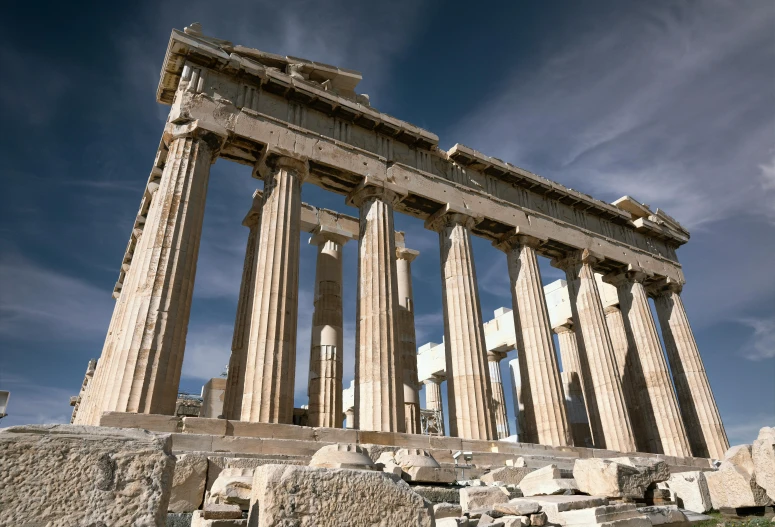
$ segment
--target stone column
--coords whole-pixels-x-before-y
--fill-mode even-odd
[[[405,191],[390,184],[373,184],[366,179],[348,197],[348,203],[359,208],[360,226],[358,273],[355,382],[356,427],[361,430],[393,432],[404,432],[405,426],[403,391],[403,375],[398,336],[398,292],[393,208]]]
[[[308,387],[309,402],[308,411],[308,426],[318,427],[341,428],[342,404],[343,346],[342,249],[348,238],[319,226],[308,243],[318,246],[316,270]]]
[[[487,355],[490,378],[490,383],[492,394],[492,402],[495,419],[496,430],[498,439],[506,438],[510,435],[505,396],[500,369],[500,361],[506,357],[506,353],[502,352],[494,352],[490,351]]]
[[[169,149],[159,185],[150,206],[142,234],[139,239],[117,303],[95,376],[94,390],[90,390],[91,409],[83,424],[98,424],[102,411],[166,414],[174,413],[190,311],[210,169],[224,141],[225,130],[215,132],[194,124],[172,127],[165,132],[165,140]]]
[[[291,424],[293,420],[297,323],[301,196],[301,185],[308,172],[307,163],[285,156],[275,156],[267,158],[267,165],[260,168],[264,180],[256,268],[262,270],[256,274],[249,334],[241,416],[242,421]]]
[[[681,286],[673,283],[654,291],[655,304],[685,427],[694,456],[708,458],[721,459],[728,448],[729,444],[699,351],[688,320],[680,294]]]
[[[345,413],[345,429],[355,429],[355,412],[353,408],[349,408]]]
[[[588,250],[552,262],[555,267],[565,270],[579,353],[582,384],[595,447],[626,452],[636,452],[636,446],[620,380],[615,356],[592,266],[597,260]]]
[[[644,424],[643,430],[647,438],[647,447],[649,452],[680,457],[691,457],[691,452],[664,355],[643,283],[646,276],[643,272],[630,271],[607,277],[607,280],[617,286],[618,294],[626,332],[630,347],[635,353],[628,365],[629,370],[640,368],[644,382],[636,384],[636,396],[640,405],[639,412]]]
[[[441,412],[443,421],[443,403],[440,385],[442,381],[441,379],[434,377],[423,380],[426,388],[426,409]],[[443,422],[442,426],[443,429]]]
[[[554,328],[554,332],[558,335],[559,346],[563,368],[561,375],[565,397],[566,407],[574,445],[582,447],[592,447],[593,443],[589,423],[587,407],[585,401],[581,375],[579,354],[575,332],[572,327],[572,322],[568,321],[564,324]]]
[[[255,264],[261,206],[261,195],[254,195],[252,208],[243,221],[243,225],[249,228],[249,231],[245,255],[232,343],[232,351],[229,362],[224,401],[224,415],[226,419],[237,420],[241,418],[242,397],[244,390],[246,357],[248,344],[249,326],[252,310],[255,279],[257,270]]]
[[[637,350],[628,338],[623,315],[618,305],[608,305],[604,309],[608,328],[616,358],[618,374],[621,381],[635,439],[637,451],[651,452],[649,445],[649,434],[644,430],[643,412],[647,410],[641,407],[638,394],[645,389],[645,382],[637,355]]]
[[[556,446],[569,446],[572,441],[563,394],[559,368],[537,259],[536,248],[542,243],[536,238],[518,234],[509,236],[497,246],[506,252],[511,285],[516,341],[520,363],[520,371],[523,376],[521,398],[525,407],[525,439],[530,442]]]
[[[524,437],[524,431],[526,428],[524,420],[525,411],[523,402],[520,399],[522,379],[520,371],[519,357],[508,362],[512,384],[512,392],[516,425],[517,429],[516,431],[519,442],[527,442]]]
[[[487,360],[482,317],[469,231],[474,225],[473,218],[447,206],[426,220],[426,227],[440,234],[442,293],[444,315],[448,401],[450,420],[450,436],[471,439],[496,439],[495,419],[492,410],[492,397]]]
[[[417,350],[414,319],[414,310],[411,271],[411,262],[418,256],[420,252],[399,246],[396,250],[396,257],[399,305],[398,310],[398,335],[403,367],[403,386],[406,433],[421,434],[420,421],[419,386],[417,375]]]

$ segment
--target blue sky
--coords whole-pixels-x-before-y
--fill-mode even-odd
[[[731,442],[751,441],[761,425],[775,425],[775,279],[775,5],[771,0],[624,2],[614,0],[511,2],[507,6],[424,1],[366,2],[218,2],[197,0],[119,5],[14,4],[0,20],[0,114],[4,123],[0,182],[0,388],[13,391],[5,425],[69,420],[68,397],[77,393],[88,359],[99,355],[113,305],[111,293],[168,108],[155,103],[156,85],[170,31],[199,20],[206,34],[275,53],[294,55],[362,71],[361,93],[369,93],[373,107],[439,134],[441,148],[462,143],[609,202],[625,194],[667,211],[691,230],[692,240],[678,252],[687,277],[684,299]],[[247,232],[240,223],[257,185],[248,168],[220,160],[212,170],[181,389],[195,393],[206,379],[219,374],[227,363]],[[418,342],[439,341],[443,332],[437,236],[415,219],[398,215],[395,224],[407,233],[407,245],[422,252],[413,265]],[[511,305],[505,257],[482,239],[473,243],[483,310],[488,319],[495,308]],[[305,402],[315,251],[302,240],[296,404]],[[345,245],[345,382],[352,378],[355,307],[356,245]],[[305,202],[355,214],[342,198],[308,185],[302,189]],[[545,283],[561,276],[542,261]]]

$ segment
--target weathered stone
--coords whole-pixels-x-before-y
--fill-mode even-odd
[[[643,472],[636,467],[610,460],[595,458],[579,459],[575,461],[573,472],[574,478],[579,489],[583,492],[590,495],[612,497],[643,498],[646,489],[653,481],[653,477],[661,477],[661,472],[654,468],[646,467]]]
[[[313,456],[310,462],[309,466],[319,468],[340,468],[370,470],[376,470],[375,464],[362,448],[356,445],[348,444],[336,444],[334,445],[327,445],[318,450]]]
[[[758,438],[753,442],[752,449],[752,457],[756,482],[760,486],[764,488],[770,498],[775,500],[775,427],[765,427],[760,430]]]
[[[240,506],[243,510],[247,510],[249,506],[254,472],[254,469],[249,469],[229,468],[221,471],[210,490],[208,499],[208,503],[223,504],[232,504]]]
[[[502,517],[504,514],[498,511],[492,506],[487,507],[479,508],[467,511],[466,514],[470,519],[477,519],[486,516],[492,519],[496,519]]]
[[[510,459],[506,461],[506,466],[509,467],[515,467],[519,468],[522,467],[526,467],[527,465],[523,457],[519,457],[515,459]]]
[[[616,457],[609,460],[636,468],[641,473],[642,477],[648,480],[649,484],[666,481],[670,478],[670,470],[668,465],[665,461],[654,458],[636,457]]]
[[[518,485],[526,475],[533,471],[532,469],[525,467],[506,466],[495,469],[481,476],[480,480],[488,484],[491,484],[498,481],[508,484]]]
[[[742,445],[730,448],[727,452],[717,471],[707,472],[705,475],[713,507],[714,509],[727,508],[753,507],[768,505],[771,501],[764,488],[760,487],[757,483],[754,476],[754,467],[750,445]]]
[[[231,504],[226,504],[206,503],[201,516],[205,519],[242,519],[242,510],[239,505]]]
[[[456,473],[454,468],[442,468],[438,463],[427,451],[420,449],[399,449],[395,455],[395,462],[399,465],[403,472],[404,476],[408,481],[426,483],[440,483],[447,484],[454,483],[456,479]]]
[[[637,510],[638,514],[646,517],[651,521],[652,525],[658,525],[684,522],[688,518],[679,510],[677,505],[659,505],[657,506],[638,507]]]
[[[200,508],[203,500],[207,476],[208,460],[204,455],[184,454],[177,457],[168,510],[172,512],[191,512]]]
[[[232,518],[228,519],[206,519],[204,516],[204,511],[198,510],[193,513],[191,521],[191,527],[247,527],[248,523],[248,519],[236,519]]]
[[[531,472],[524,477],[519,484],[519,488],[524,496],[546,495],[572,493],[579,489],[573,479],[562,479],[560,469],[555,465],[549,465],[541,469]]]
[[[674,496],[677,504],[680,508],[699,513],[703,513],[708,511],[712,508],[712,504],[707,482],[705,477],[705,473],[701,471],[690,471],[672,474],[667,482],[668,488]]]
[[[461,517],[459,518],[443,518],[435,522],[436,527],[469,527],[469,522],[467,517]]]
[[[530,526],[538,526],[540,527],[546,525],[547,521],[547,516],[543,511],[538,513],[532,514],[530,516]]]
[[[266,465],[257,469],[254,480],[249,519],[250,526],[271,527],[282,525],[314,525],[322,527],[390,525],[429,527],[433,524],[433,510],[430,502],[413,492],[409,486],[399,478],[381,472],[344,469],[336,469],[275,465]]]
[[[170,436],[157,436],[147,431],[71,425],[30,425],[0,429],[0,501],[2,512],[0,523],[11,526],[34,525],[116,525],[116,517],[125,525],[165,526],[175,460],[171,452]]]
[[[509,502],[509,491],[502,487],[465,487],[460,490],[460,504],[463,510],[465,511],[492,506],[496,504]]]
[[[504,527],[525,527],[531,525],[530,521],[530,517],[526,516],[505,516],[499,519],[503,523]]]
[[[548,496],[537,496],[530,499],[532,503],[538,503],[542,510],[547,516],[549,522],[553,524],[557,523],[560,524],[564,521],[560,513],[568,511],[597,507],[609,504],[605,497],[573,495],[550,495]],[[509,501],[512,503],[528,500],[528,498],[520,498]]]
[[[625,503],[627,504],[616,504],[600,506],[591,508],[572,510],[560,513],[557,518],[551,522],[568,527],[573,526],[595,527],[597,526],[636,527],[651,527],[651,522],[645,517],[638,514],[634,504]]]
[[[494,509],[506,515],[524,516],[536,513],[540,511],[541,507],[537,502],[523,498],[514,498],[508,502],[494,505]]]
[[[434,516],[436,520],[444,518],[454,517],[458,517],[462,516],[462,507],[458,504],[444,502],[433,505]]]
[[[191,527],[192,519],[192,513],[168,513],[167,515],[165,527]]]
[[[415,492],[432,503],[445,503],[443,502],[459,504],[460,502],[460,494],[458,489],[453,487],[423,486],[425,485],[415,485],[411,487]]]

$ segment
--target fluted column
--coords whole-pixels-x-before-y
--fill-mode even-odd
[[[648,438],[648,452],[683,457],[691,456],[691,452],[668,370],[667,363],[664,355],[643,283],[646,275],[635,270],[610,276],[606,279],[617,286],[618,293],[625,329],[630,346],[636,353],[628,367],[633,366],[635,362],[639,363],[644,381],[642,385],[637,385],[638,391],[636,395],[640,404],[639,412],[644,422],[643,430]]]
[[[318,246],[316,270],[309,371],[308,393],[309,397],[308,416],[308,426],[337,428],[341,428],[342,404],[343,346],[342,249],[347,240],[344,236],[319,227],[308,243]]]
[[[514,408],[515,421],[517,430],[518,442],[527,442],[524,436],[524,431],[526,428],[524,420],[524,405],[520,398],[522,381],[520,370],[520,363],[519,358],[509,360],[509,366],[512,388],[512,392]]]
[[[355,429],[355,410],[352,408],[346,410],[345,415],[345,429]]]
[[[359,208],[360,226],[358,273],[355,380],[356,428],[363,430],[403,432],[405,428],[403,392],[403,375],[398,336],[398,292],[393,208],[400,198],[401,189],[388,185],[374,185],[365,180],[348,197],[348,202]]]
[[[417,350],[414,317],[414,309],[411,270],[411,262],[418,256],[420,252],[399,246],[396,250],[396,257],[399,305],[398,312],[398,332],[403,368],[403,389],[405,412],[405,432],[416,434],[421,434],[420,420],[419,385],[417,374]]]
[[[244,391],[245,369],[249,332],[249,325],[251,317],[256,273],[256,259],[259,223],[261,208],[261,193],[253,196],[253,206],[242,222],[249,230],[239,294],[232,344],[232,351],[230,356],[224,400],[224,417],[231,420],[239,420],[241,416],[242,399]]]
[[[649,435],[645,430],[644,418],[643,414],[648,410],[642,407],[638,394],[645,389],[645,381],[638,357],[637,349],[628,337],[623,316],[619,305],[608,305],[604,309],[608,328],[616,358],[618,375],[621,381],[635,439],[637,451],[651,452],[649,445]]]
[[[592,265],[596,260],[588,250],[581,253],[574,254],[560,261],[553,261],[553,265],[566,271],[569,296],[576,330],[583,387],[595,447],[628,452],[636,452],[636,447],[629,416],[617,367],[616,359],[606,323],[605,316]]]
[[[469,231],[474,224],[474,219],[447,206],[426,220],[426,227],[440,234],[442,293],[445,333],[448,401],[450,421],[450,436],[471,439],[496,439],[495,419],[492,410],[492,394],[486,357],[486,350],[481,309]]]
[[[516,338],[522,383],[521,397],[525,408],[525,440],[531,442],[556,446],[569,446],[572,441],[563,394],[559,368],[536,252],[541,242],[533,237],[516,234],[509,237],[497,246],[506,252],[511,285]]]
[[[654,291],[655,304],[685,427],[694,456],[721,459],[729,446],[727,437],[692,330],[689,323],[680,294],[681,286],[673,283]]]
[[[506,353],[500,352],[488,352],[487,357],[490,376],[490,383],[492,394],[492,402],[495,419],[496,430],[498,439],[506,438],[510,435],[505,396],[500,369],[500,361],[506,357]]]
[[[255,281],[248,343],[241,415],[241,420],[250,422],[293,423],[297,323],[301,196],[301,185],[308,172],[307,163],[289,157],[279,156],[267,159],[268,165],[260,171],[264,181],[256,263],[257,272]]]
[[[568,418],[574,445],[582,447],[592,447],[593,443],[581,379],[580,362],[576,336],[575,332],[572,328],[572,321],[552,329],[558,335],[558,339],[563,369],[561,375]]]
[[[83,424],[97,424],[102,411],[169,414],[174,412],[189,318],[210,168],[224,140],[225,134],[190,124],[172,127],[165,135],[169,150],[158,188],[150,206],[142,234],[139,239],[117,303],[95,377],[90,416],[84,416]]]
[[[426,400],[426,409],[441,412],[443,413],[443,403],[440,385],[443,380],[434,377],[423,380],[426,390],[425,394]],[[442,430],[443,428],[443,422],[442,424]]]

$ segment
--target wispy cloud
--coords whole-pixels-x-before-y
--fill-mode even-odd
[[[775,49],[771,45],[771,29],[775,20],[775,12],[768,3],[750,3],[742,10],[735,2],[713,1],[681,5],[645,4],[622,17],[622,11],[598,17],[595,22],[580,18],[578,37],[547,47],[540,67],[533,72],[518,68],[504,84],[500,94],[476,107],[447,136],[513,162],[572,187],[609,200],[627,194],[664,209],[692,229],[740,213],[761,214],[766,206],[757,181],[761,164],[770,160],[775,122],[775,96],[770,88]]]
[[[1,380],[2,389],[12,391],[7,411],[8,415],[0,423],[1,427],[28,424],[38,424],[69,423],[72,412],[68,405],[69,398],[78,393],[72,393],[66,389],[38,384],[34,379],[24,376],[4,374]]]
[[[771,318],[744,318],[739,320],[740,323],[752,329],[753,332],[741,351],[741,354],[747,358],[755,361],[775,358],[775,319]]]
[[[0,335],[9,338],[32,340],[82,341],[96,338],[104,334],[115,302],[108,291],[96,287],[81,279],[70,276],[53,269],[43,267],[19,255],[4,255],[0,260]]]

